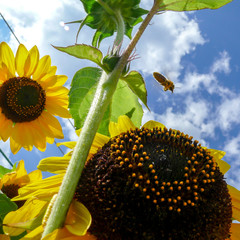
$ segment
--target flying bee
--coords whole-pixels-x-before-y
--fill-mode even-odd
[[[164,91],[170,90],[173,94],[174,87],[175,89],[174,83],[170,80],[166,78],[166,77],[161,74],[157,72],[154,72],[153,75],[156,80],[164,87]]]

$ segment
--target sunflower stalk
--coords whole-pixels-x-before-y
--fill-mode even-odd
[[[143,21],[135,35],[122,55],[118,63],[112,72],[108,74],[103,71],[91,106],[74,150],[63,181],[59,191],[58,196],[55,202],[43,233],[42,238],[56,229],[62,227],[69,207],[73,197],[88,155],[92,143],[102,118],[111,100],[122,72],[129,58],[141,36],[153,17],[157,12],[161,0],[155,0],[153,6],[146,17]],[[124,35],[119,33],[117,33],[116,41],[121,43]],[[124,31],[119,26],[118,31]],[[122,39],[119,39],[121,35]]]

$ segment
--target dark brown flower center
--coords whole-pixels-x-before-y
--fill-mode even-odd
[[[7,197],[11,199],[18,195],[18,190],[20,187],[18,185],[14,184],[10,184],[8,185],[3,185],[2,189],[1,189],[3,193],[5,193]],[[25,202],[26,201],[24,201],[17,201],[15,202],[17,205],[19,209]]]
[[[0,105],[2,112],[7,118],[11,120],[15,123],[22,122],[27,122],[32,121],[38,118],[41,114],[44,109],[45,105],[46,97],[45,92],[42,88],[40,84],[35,81],[28,78],[22,77],[16,77],[8,80],[3,83],[0,87]]]
[[[112,139],[86,164],[76,192],[75,197],[87,207],[92,215],[93,221],[89,231],[96,236],[98,240],[171,240],[226,240],[230,235],[230,231],[232,212],[231,200],[226,183],[215,161],[208,151],[190,137],[177,131],[156,128],[152,130],[146,129],[138,129],[124,133]]]

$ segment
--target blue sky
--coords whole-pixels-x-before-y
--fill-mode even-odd
[[[239,159],[240,151],[240,52],[239,44],[240,34],[239,26],[240,18],[240,8],[239,1],[235,1],[217,10],[203,10],[195,12],[185,13],[170,12],[155,16],[136,48],[136,52],[139,58],[131,62],[131,70],[136,70],[141,72],[145,78],[148,91],[148,102],[151,112],[145,110],[143,123],[151,119],[162,122],[168,127],[181,130],[198,140],[205,146],[226,151],[225,160],[231,164],[232,168],[226,176],[229,183],[240,188],[240,163]],[[52,64],[58,66],[58,74],[64,74],[69,77],[68,84],[76,71],[80,68],[93,65],[89,62],[75,59],[56,50],[50,45],[65,46],[74,44],[78,25],[70,25],[68,32],[60,23],[81,19],[85,16],[80,1],[54,0],[50,1],[44,0],[40,2],[28,0],[19,1],[15,0],[1,0],[0,5],[1,12],[11,25],[20,41],[29,49],[36,44],[40,51],[41,56],[49,54],[52,60]],[[21,150],[15,155],[10,153],[8,142],[1,142],[0,146],[10,158],[14,162],[24,159],[28,171],[34,170],[41,159],[50,156],[61,156],[61,151],[54,145],[48,145],[46,152],[40,152],[34,148],[32,152]],[[174,93],[164,92],[162,88],[151,76],[155,70],[168,76],[175,84],[176,88]],[[14,51],[17,49],[18,43],[10,33],[3,21],[0,19],[0,41],[7,41]],[[61,121],[65,136],[64,141],[76,139],[75,133],[68,121]],[[86,27],[81,30],[78,43],[90,44],[93,31]],[[102,42],[101,50],[106,53],[114,38],[108,38]],[[142,0],[142,6],[149,10],[151,1]],[[1,163],[5,164],[4,158],[0,156]],[[129,40],[125,38],[124,46],[126,46]]]

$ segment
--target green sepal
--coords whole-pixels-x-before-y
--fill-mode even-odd
[[[89,45],[81,44],[75,44],[75,45],[64,47],[58,47],[54,46],[57,50],[61,51],[78,58],[82,59],[86,59],[91,61],[102,67],[102,60],[103,56],[102,52],[98,49]]]
[[[142,101],[145,106],[149,109],[148,105],[147,104],[147,92],[145,84],[145,82],[142,76],[139,72],[135,71],[131,71],[130,73],[123,77],[120,78],[125,81],[128,85],[128,86],[138,98]]]
[[[117,53],[113,55],[107,55],[103,58],[102,63],[102,68],[105,72],[109,73],[113,71],[119,61],[121,57],[121,55],[120,57]],[[130,67],[131,66],[127,63],[124,68],[121,75],[124,76],[128,73]]]
[[[137,24],[142,21],[141,16],[148,13],[148,11],[139,7],[140,0],[103,0],[99,1],[93,0],[81,0],[82,3],[87,14],[87,17],[82,21],[78,33],[84,24],[85,25],[97,30],[93,38],[92,45],[95,46],[99,46],[102,40],[107,37],[112,36],[117,29],[115,12],[120,11],[125,23],[125,34],[131,39],[131,34],[133,27]],[[106,5],[111,11],[109,11],[102,5]]]
[[[160,11],[165,11],[169,10],[174,11],[189,11],[205,9],[216,9],[221,7],[233,1],[231,0],[191,0],[193,1],[185,0],[162,0],[159,6],[160,7]]]
[[[97,68],[87,67],[79,70],[74,76],[69,94],[69,104],[70,112],[73,118],[77,129],[82,128],[96,91],[97,85],[101,76],[102,69]],[[109,135],[108,126],[111,120],[116,122],[120,115],[128,115],[133,122],[137,127],[140,127],[142,118],[143,112],[141,105],[138,101],[138,98],[128,86],[128,85],[125,81],[119,80],[116,90],[114,94],[111,102],[107,108],[99,127],[98,132],[105,135]]]

